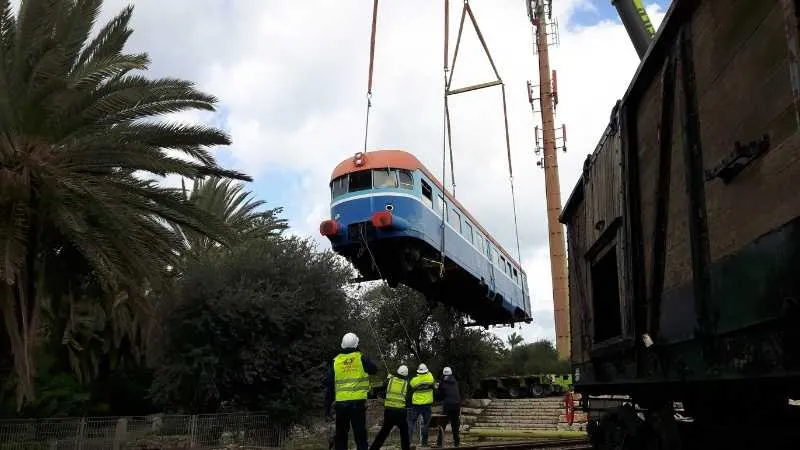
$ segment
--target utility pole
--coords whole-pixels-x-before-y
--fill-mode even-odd
[[[537,166],[544,168],[548,227],[556,338],[556,348],[561,359],[569,359],[571,351],[568,293],[567,263],[564,232],[559,219],[561,212],[561,201],[557,154],[557,146],[566,151],[566,131],[563,125],[559,129],[561,136],[557,139],[554,116],[558,100],[557,84],[555,71],[551,71],[549,59],[549,46],[558,43],[558,23],[552,20],[551,0],[526,0],[529,16],[534,32],[534,50],[538,57],[539,74],[538,97],[534,94],[535,87],[528,81],[528,95],[534,114],[541,113],[541,131],[537,125],[535,131]]]

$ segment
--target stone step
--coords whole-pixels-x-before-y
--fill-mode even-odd
[[[497,421],[487,420],[482,420],[474,424],[474,426],[489,426],[502,425],[506,426],[529,425],[555,425],[559,423],[559,421],[555,419],[532,419],[530,420],[501,420]]]
[[[482,414],[485,414],[491,412],[515,412],[519,411],[523,412],[540,411],[557,411],[565,409],[565,405],[561,404],[556,405],[546,405],[526,407],[490,407],[484,410]]]
[[[564,403],[562,402],[549,402],[545,403],[530,404],[514,405],[505,404],[497,405],[492,404],[483,410],[483,411],[495,409],[523,409],[538,408],[542,408],[563,407]]]
[[[558,400],[550,401],[526,402],[521,402],[499,403],[494,402],[487,406],[487,408],[500,407],[526,407],[546,405],[564,404],[563,398]]]
[[[562,414],[564,414],[564,411],[529,411],[531,412],[513,414],[515,413],[489,413],[481,415],[481,417],[490,417],[494,419],[499,419],[517,417],[557,417]]]
[[[495,430],[499,429],[512,430],[519,430],[523,431],[528,430],[557,430],[558,426],[555,424],[548,424],[526,425],[512,425],[490,424],[480,424],[482,425],[477,425],[470,428],[470,431],[475,431],[485,429],[491,429]]]

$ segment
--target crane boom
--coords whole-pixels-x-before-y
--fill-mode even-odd
[[[611,0],[612,5],[614,5],[640,59],[643,58],[655,34],[655,30],[643,5],[641,0]]]

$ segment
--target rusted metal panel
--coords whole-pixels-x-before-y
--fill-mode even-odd
[[[700,101],[701,115],[704,119],[703,138],[707,171],[733,151],[736,144],[765,143],[768,147],[766,152],[747,166],[728,183],[716,178],[706,182],[712,259],[716,260],[730,254],[765,232],[778,227],[800,214],[800,199],[790,186],[800,175],[797,147],[793,139],[797,131],[797,108],[792,91],[791,68],[793,64],[784,28],[785,16],[779,2],[770,2],[772,7],[760,25],[740,47],[740,52],[731,59],[729,67],[712,86],[707,86],[707,95]]]
[[[797,8],[797,0],[781,0],[781,4],[784,16],[784,25],[787,41],[787,61],[789,68],[792,90],[793,102],[795,110],[795,122],[800,128],[800,59],[800,19],[800,12]]]

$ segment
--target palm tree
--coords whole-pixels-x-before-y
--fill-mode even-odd
[[[520,335],[515,332],[512,332],[507,338],[507,342],[508,344],[512,350],[523,342],[524,342],[524,338]]]
[[[214,215],[227,224],[233,233],[229,240],[233,242],[239,242],[257,236],[278,234],[288,228],[287,221],[279,216],[284,211],[281,207],[260,211],[258,210],[266,203],[261,200],[253,200],[251,191],[246,191],[243,183],[234,183],[235,180],[218,177],[208,177],[195,180],[191,192],[187,192],[185,186],[182,189],[185,196],[197,206],[209,213]],[[199,256],[220,245],[205,235],[188,231],[186,235],[191,254]]]
[[[136,174],[178,175],[192,179],[210,175],[246,180],[246,175],[221,169],[209,151],[210,146],[230,144],[229,137],[222,131],[204,126],[174,124],[156,120],[159,115],[195,109],[213,111],[217,99],[196,89],[191,82],[173,78],[149,79],[134,72],[149,67],[148,55],[123,53],[123,48],[132,31],[128,26],[133,10],[127,6],[90,40],[90,33],[103,0],[23,0],[15,17],[7,0],[0,0],[0,281],[0,307],[14,356],[18,405],[33,397],[32,381],[35,371],[32,355],[37,343],[42,305],[56,303],[75,296],[87,275],[108,293],[137,289],[177,262],[186,244],[178,228],[224,242],[229,230],[222,220],[187,200],[179,191],[168,189]],[[191,161],[169,156],[165,150],[179,151],[190,157]]]

